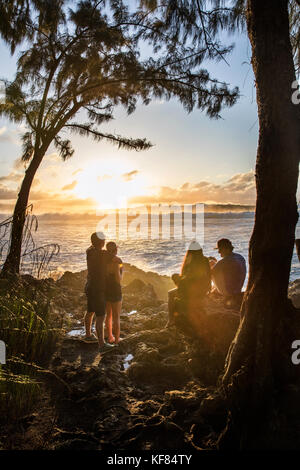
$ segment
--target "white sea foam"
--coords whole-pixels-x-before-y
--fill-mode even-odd
[[[51,260],[50,267],[52,274],[58,276],[67,270],[75,272],[86,269],[86,256],[85,252],[90,243],[90,234],[96,230],[97,219],[80,220],[70,220],[66,223],[61,220],[42,218],[40,219],[38,231],[33,235],[38,246],[53,242],[60,245],[60,254]],[[143,270],[156,272],[169,275],[179,271],[189,241],[179,240],[122,240],[118,242],[119,254],[123,261],[135,265]],[[248,212],[242,213],[211,213],[205,214],[204,233],[204,244],[203,249],[205,255],[219,257],[218,252],[214,248],[219,238],[229,238],[235,247],[235,251],[242,254],[248,261],[248,246],[254,222],[253,213]],[[294,249],[291,273],[291,281],[300,277],[300,264]],[[298,223],[295,237],[300,238],[300,223]],[[109,233],[106,240],[110,240]]]

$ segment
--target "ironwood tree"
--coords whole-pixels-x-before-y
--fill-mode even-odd
[[[229,350],[222,381],[231,412],[224,439],[229,436],[228,442],[238,441],[241,448],[277,448],[296,445],[284,435],[286,429],[286,412],[288,405],[283,399],[293,383],[298,382],[297,373],[291,361],[291,345],[299,330],[299,315],[288,298],[288,288],[298,215],[296,195],[298,180],[300,149],[300,107],[292,103],[291,96],[291,87],[296,78],[290,32],[288,1],[284,0],[270,1],[247,0],[246,9],[247,30],[252,49],[252,65],[256,81],[256,89],[259,123],[259,136],[256,165],[256,179],[257,197],[254,228],[249,245],[249,279],[242,309],[242,318],[237,335]]]
[[[159,31],[160,25],[149,25],[146,20],[129,11],[122,1],[87,0],[71,2],[60,0],[9,0],[0,4],[0,33],[10,47],[12,54],[20,44],[27,48],[19,56],[15,78],[12,82],[6,82],[6,101],[0,105],[0,114],[17,123],[24,123],[27,129],[23,136],[23,150],[22,159],[27,166],[14,209],[10,247],[1,275],[19,273],[25,215],[29,199],[30,189],[35,175],[51,144],[55,146],[63,160],[72,156],[73,152],[69,132],[75,132],[83,136],[89,136],[98,141],[104,139],[125,149],[144,150],[152,146],[145,138],[134,139],[103,132],[99,126],[112,120],[114,107],[121,105],[131,114],[135,109],[137,102],[148,104],[152,98],[168,99],[175,96],[189,112],[195,107],[205,110],[210,117],[218,117],[222,106],[232,106],[238,97],[238,89],[229,90],[226,84],[211,78],[207,71],[199,68],[199,64],[207,55],[206,49],[191,53],[191,49],[178,44],[160,51],[156,44],[150,56],[142,60],[140,56],[140,49],[147,39],[147,33]],[[79,116],[86,121],[77,122]]]

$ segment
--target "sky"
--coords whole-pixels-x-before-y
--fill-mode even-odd
[[[73,157],[65,162],[61,161],[54,148],[50,148],[37,172],[30,194],[30,202],[34,203],[34,213],[64,212],[75,213],[96,211],[100,208],[115,208],[121,206],[151,203],[180,204],[206,203],[229,204],[255,204],[254,172],[258,134],[257,112],[253,72],[250,64],[251,50],[246,35],[240,34],[229,38],[235,45],[234,51],[227,58],[229,65],[224,62],[206,64],[211,75],[219,80],[227,82],[231,88],[238,85],[241,95],[236,105],[221,112],[222,119],[212,120],[197,109],[188,114],[176,100],[152,102],[149,106],[138,105],[137,110],[129,117],[121,107],[114,111],[115,120],[103,126],[105,132],[115,132],[124,136],[146,138],[154,145],[150,150],[140,152],[120,150],[108,143],[97,143],[85,137],[72,136],[72,144],[75,149]],[[23,126],[13,124],[4,119],[0,119],[0,213],[12,211],[15,200],[24,172],[24,166],[19,160],[21,149],[20,135],[25,131]],[[12,79],[15,71],[16,57],[11,57],[5,44],[0,41],[1,73],[0,78]]]

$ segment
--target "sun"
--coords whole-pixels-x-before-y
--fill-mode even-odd
[[[90,166],[78,174],[77,183],[74,192],[76,196],[83,199],[90,198],[97,202],[98,209],[110,209],[123,208],[127,207],[129,198],[145,194],[146,188],[146,182],[145,178],[138,174],[131,179],[124,178],[124,174],[128,173],[131,169],[117,163],[112,164],[112,161],[110,166],[100,167],[97,165]]]

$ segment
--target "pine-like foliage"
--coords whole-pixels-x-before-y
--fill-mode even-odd
[[[233,48],[222,46],[218,39],[220,32],[225,31],[232,33],[246,30],[246,16],[247,0],[139,0],[140,12],[140,18],[142,19],[146,11],[149,25],[151,21],[159,30],[162,40],[163,34],[167,39],[170,55],[172,55],[176,46],[182,50],[182,41],[185,45],[190,44],[192,54],[202,50],[206,57],[216,60],[225,59],[226,54]],[[290,14],[290,29],[291,41],[294,53],[295,68],[299,74],[300,68],[300,0],[287,0]],[[166,41],[160,40],[156,29],[147,33],[148,40],[156,42],[158,49]],[[195,53],[196,61],[201,57]]]
[[[29,161],[36,153],[53,143],[64,160],[73,154],[70,138],[62,135],[63,130],[75,131],[81,135],[90,136],[98,141],[104,139],[122,148],[139,150],[148,149],[152,145],[144,139],[127,138],[100,131],[100,125],[113,119],[113,110],[116,105],[123,105],[129,114],[134,111],[138,100],[146,105],[154,98],[167,99],[176,96],[189,112],[196,106],[212,117],[218,117],[223,105],[231,106],[236,101],[238,94],[237,89],[230,91],[226,84],[210,78],[209,73],[198,66],[205,57],[218,58],[228,51],[207,40],[200,51],[196,40],[193,46],[185,44],[185,39],[179,34],[175,45],[178,25],[162,46],[165,34],[163,25],[140,10],[131,13],[122,1],[86,0],[74,2],[59,0],[10,0],[0,5],[0,32],[13,49],[25,39],[26,50],[20,54],[15,81],[6,83],[6,102],[1,104],[0,113],[13,121],[26,123],[27,130],[23,137],[23,160]],[[145,41],[152,42],[153,52],[145,59],[140,59],[140,47]],[[84,123],[73,120],[80,110],[80,118],[85,114]],[[173,22],[172,16],[167,20]]]
[[[166,34],[161,20],[149,16],[142,8],[135,11],[131,8],[134,2],[121,0],[9,0],[0,4],[0,33],[13,53],[18,45],[27,48],[19,55],[17,72],[14,80],[6,83],[6,101],[0,104],[0,114],[16,122],[25,124],[22,159],[29,163],[15,205],[9,253],[2,270],[3,275],[19,272],[22,233],[26,208],[28,203],[30,188],[36,172],[50,145],[54,144],[63,161],[72,156],[74,152],[69,134],[73,131],[83,136],[89,136],[98,141],[104,139],[122,148],[140,150],[148,149],[152,144],[143,138],[131,138],[105,132],[103,124],[112,120],[115,106],[123,106],[129,115],[134,111],[138,102],[146,105],[155,98],[168,100],[175,96],[189,113],[195,106],[204,111],[211,117],[218,118],[222,106],[233,106],[238,96],[237,88],[231,91],[225,83],[212,79],[207,71],[199,67],[204,58],[218,58],[227,52],[216,44],[211,44],[209,39],[199,50],[196,38],[194,45],[189,45],[180,33],[176,39],[176,25],[173,34]],[[147,43],[150,43],[150,53],[146,54]]]
[[[6,0],[0,2],[0,32],[2,37],[9,46],[12,53],[14,53],[15,49],[25,38],[31,40],[33,39],[35,29],[34,24],[38,25],[46,31],[55,31],[59,23],[65,20],[63,6],[66,0]]]
[[[294,53],[294,59],[296,72],[299,78],[300,74],[300,0],[292,0],[289,2],[290,20],[291,41]]]

